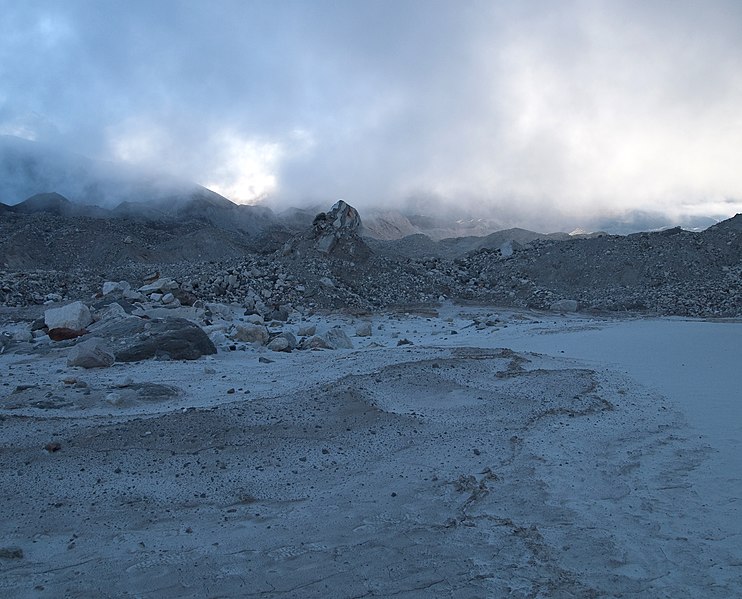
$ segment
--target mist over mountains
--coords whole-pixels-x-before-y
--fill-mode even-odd
[[[227,198],[196,183],[126,164],[100,161],[47,145],[8,135],[0,135],[0,202],[6,206],[18,206],[20,212],[50,211],[67,216],[118,217],[145,220],[195,219],[205,221],[221,228],[257,235],[272,227],[287,227],[293,230],[305,227],[323,207],[318,204],[272,210],[270,200],[254,205],[236,204]],[[363,208],[364,235],[383,240],[395,240],[411,235],[425,235],[434,241],[456,237],[481,237],[509,228],[524,228],[514,208],[499,214],[483,205],[478,211],[468,208],[459,209],[434,197],[410,199],[400,210],[382,206]],[[692,230],[701,230],[716,223],[715,219],[703,216],[674,219],[657,212],[636,210],[610,217],[595,218],[588,222],[576,222],[567,230],[587,233],[598,231],[620,234],[679,226]]]

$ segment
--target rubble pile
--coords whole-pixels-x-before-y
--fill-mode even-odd
[[[134,259],[100,262],[106,252],[89,249],[78,232],[68,237],[81,243],[78,248],[71,240],[64,260],[47,249],[42,261],[31,240],[25,250],[16,244],[19,238],[31,234],[22,227],[10,236],[5,222],[5,240],[14,239],[14,253],[0,243],[5,255],[23,256],[34,268],[0,268],[0,304],[7,306],[50,304],[79,300],[93,301],[111,295],[131,303],[145,302],[168,307],[188,306],[199,300],[236,305],[266,317],[278,310],[377,310],[392,306],[437,302],[445,298],[545,310],[571,311],[576,310],[614,311],[708,317],[732,317],[742,315],[742,231],[740,215],[699,233],[678,229],[621,236],[604,235],[578,239],[537,239],[529,243],[506,242],[496,249],[483,247],[457,259],[396,257],[372,252],[359,234],[362,226],[358,211],[341,200],[327,213],[320,213],[306,232],[292,237],[270,255],[227,244],[219,255],[221,237],[211,241],[216,259],[196,259],[187,251],[164,254],[154,240],[150,245],[159,249],[155,260],[140,252]],[[172,228],[162,233],[171,248],[184,247],[197,236],[205,243],[206,232],[190,231],[184,240]],[[135,225],[129,236],[117,229],[111,246],[136,238],[140,232]],[[34,214],[34,226],[46,221]]]
[[[505,258],[497,251],[485,250],[474,253],[457,262],[457,274],[464,297],[545,310],[560,299],[576,300],[581,309],[643,312],[707,317],[736,316],[742,313],[742,233],[733,227],[718,227],[699,233],[673,229],[661,232],[565,241],[537,241]]]

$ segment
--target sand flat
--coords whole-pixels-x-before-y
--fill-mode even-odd
[[[355,350],[275,352],[258,349],[221,353],[192,362],[151,361],[88,371],[66,367],[65,352],[0,355],[1,472],[0,533],[3,547],[22,548],[23,559],[0,558],[0,592],[15,597],[699,597],[729,597],[742,593],[737,510],[742,486],[735,458],[738,370],[730,369],[742,324],[693,321],[614,319],[444,306],[437,315],[383,314],[372,317],[373,337],[353,339]],[[314,316],[317,326],[353,328],[350,316]],[[50,441],[61,445],[58,451],[43,450]],[[714,398],[699,406],[701,391]],[[478,329],[473,320],[493,322]],[[62,382],[73,377],[87,386]]]

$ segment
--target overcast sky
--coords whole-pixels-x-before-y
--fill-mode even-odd
[[[148,1],[0,0],[0,132],[56,144],[87,156],[138,163],[192,179],[243,203],[259,199],[280,204],[327,203],[341,197],[357,206],[398,205],[407,200],[433,197],[456,206],[492,206],[502,213],[576,218],[631,209],[726,216],[742,210],[742,1],[548,1],[382,0]]]

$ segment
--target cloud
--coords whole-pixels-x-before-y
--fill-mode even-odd
[[[455,206],[502,214],[523,224],[548,221],[556,225],[636,209],[724,216],[742,209],[742,170],[738,168],[742,143],[742,7],[736,1],[688,2],[571,1],[453,2],[416,0],[336,3],[324,0],[273,3],[220,0],[212,3],[149,2],[103,3],[77,1],[20,3],[0,0],[4,17],[0,23],[0,131],[58,145],[89,156],[125,160],[196,180],[240,201],[261,200],[285,205],[345,198],[361,206],[392,206],[428,196]]]

